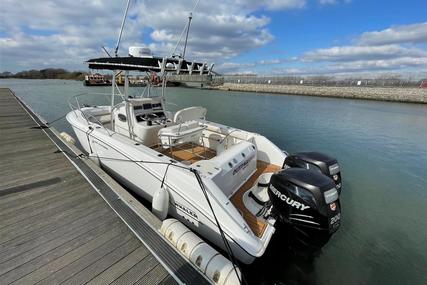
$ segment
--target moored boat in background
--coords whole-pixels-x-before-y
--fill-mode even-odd
[[[84,84],[86,86],[109,86],[111,85],[111,81],[104,75],[97,73],[93,74],[89,74],[85,75]]]

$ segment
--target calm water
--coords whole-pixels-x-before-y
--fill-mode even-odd
[[[319,256],[311,262],[289,255],[276,247],[267,252],[267,258],[245,270],[251,283],[274,284],[427,284],[427,106],[420,105],[376,102],[355,100],[232,92],[204,91],[195,89],[169,88],[167,95],[171,110],[194,105],[201,105],[208,108],[208,119],[263,134],[268,137],[280,147],[290,152],[317,150],[337,157],[342,167],[343,177],[342,207],[343,219],[341,228]],[[0,86],[7,86],[11,88],[48,121],[57,118],[69,110],[66,100],[79,92],[110,92],[108,87],[84,87],[81,82],[53,80],[0,80]],[[63,119],[56,124],[55,128],[72,133]]]

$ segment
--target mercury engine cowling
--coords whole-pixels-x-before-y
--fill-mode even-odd
[[[290,233],[292,236],[292,242],[296,242],[297,247],[313,252],[318,250],[326,244],[332,235],[339,228],[341,215],[340,208],[339,195],[334,181],[330,178],[322,173],[300,168],[289,168],[272,175],[268,189],[268,193],[273,207],[272,210],[277,219],[289,227]]]
[[[334,180],[337,189],[340,195],[341,191],[341,176],[340,167],[336,159],[329,156],[325,154],[317,152],[299,152],[301,153],[292,154],[286,157],[283,167],[284,168],[292,167],[303,168],[318,171],[329,177]]]

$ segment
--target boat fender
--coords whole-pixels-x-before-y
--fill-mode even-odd
[[[239,268],[234,269],[233,264],[216,250],[210,246],[178,220],[171,218],[163,221],[160,231],[164,237],[176,247],[180,253],[199,269],[204,274],[217,285],[229,285],[240,284],[238,275],[241,276]]]
[[[170,225],[166,230],[164,234],[165,238],[170,242],[172,243],[174,247],[177,247],[178,242],[181,237],[185,234],[191,231],[181,223],[179,222],[178,222]]]
[[[191,254],[190,257],[190,261],[204,273],[206,273],[206,269],[211,260],[216,256],[220,254],[219,253],[205,242],[202,242],[204,243],[198,245],[193,249]]]
[[[60,135],[61,138],[66,142],[70,144],[76,145],[75,144],[75,140],[72,136],[65,132],[61,132]]]
[[[173,218],[168,218],[170,219],[167,219],[163,221],[161,226],[160,231],[163,236],[165,236],[165,233],[170,226],[174,223],[180,222],[179,221]]]
[[[167,216],[168,212],[169,200],[169,193],[166,187],[161,187],[154,193],[152,203],[152,210],[153,214],[157,216],[159,219],[163,221]]]
[[[177,245],[178,250],[189,259],[195,247],[201,244],[205,242],[192,232],[187,232],[178,240]]]
[[[209,263],[206,269],[206,274],[209,279],[213,280],[215,284],[222,285],[240,284],[239,279],[241,275],[240,270],[237,270],[237,274],[239,274],[239,278],[237,276],[232,263],[222,255],[216,255]]]

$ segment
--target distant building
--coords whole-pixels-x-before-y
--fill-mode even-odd
[[[97,73],[95,74],[89,74],[85,75],[84,85],[87,86],[104,86],[111,85],[111,81],[107,79],[108,78],[104,75],[102,75]]]
[[[422,82],[421,80],[421,83],[419,87],[420,88],[427,88],[427,80],[423,80]]]

